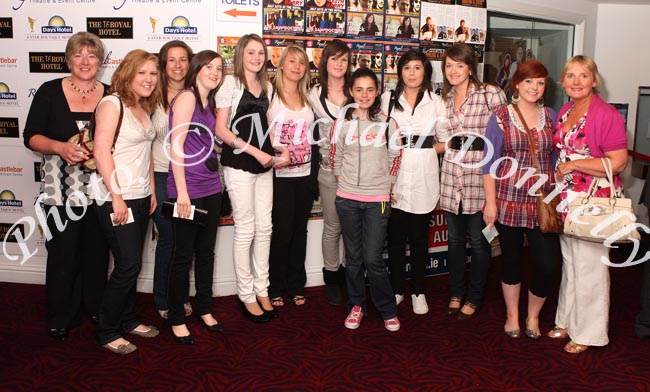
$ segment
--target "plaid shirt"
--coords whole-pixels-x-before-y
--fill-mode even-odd
[[[529,168],[533,168],[532,156],[528,139],[525,128],[519,121],[511,106],[496,108],[496,114],[502,122],[504,135],[502,156],[513,158],[517,165],[514,175],[507,176],[513,167],[513,160],[503,160],[497,169],[496,192],[498,214],[497,218],[498,222],[506,226],[515,227],[524,227],[532,229],[539,225],[537,214],[536,197],[527,193],[536,185],[538,178],[534,176],[527,179],[523,185],[516,186],[526,174]],[[535,147],[540,173],[547,176],[547,180],[542,187],[543,191],[550,192],[552,188],[554,166],[550,159],[553,148],[553,140],[554,122],[548,108],[544,108],[540,113],[538,121],[530,130]]]
[[[464,155],[457,150],[447,148],[443,159],[442,168],[440,208],[445,211],[457,214],[462,201],[463,214],[473,214],[482,210],[485,200],[482,178],[482,169],[479,164],[484,158],[484,151],[467,151]],[[493,109],[506,104],[507,100],[502,90],[492,85],[485,85],[477,89],[470,83],[468,96],[458,109],[454,109],[454,89],[449,93],[445,102],[448,121],[447,128],[438,133],[439,141],[446,142],[454,136],[461,136],[475,134],[485,135],[485,130]]]

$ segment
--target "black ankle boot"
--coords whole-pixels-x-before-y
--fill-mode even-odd
[[[323,268],[323,274],[325,285],[327,302],[331,305],[338,306],[343,304],[343,299],[340,284],[339,271],[329,271]]]

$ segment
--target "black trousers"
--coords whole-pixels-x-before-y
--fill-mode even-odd
[[[538,226],[533,229],[518,227],[505,226],[497,222],[496,227],[499,233],[499,240],[501,245],[502,259],[501,281],[506,284],[513,285],[521,283],[522,267],[524,256],[524,234],[527,238],[533,263],[532,268],[533,275],[529,287],[530,292],[538,297],[544,298],[548,296],[550,284],[560,262],[559,238],[557,234],[551,233],[542,233]]]
[[[269,297],[277,297],[286,294],[290,296],[303,295],[306,278],[305,263],[308,219],[313,203],[313,193],[309,187],[310,176],[294,178],[274,178],[273,205],[272,217],[273,229],[270,251],[269,268]]]
[[[211,313],[212,301],[212,290],[214,270],[214,252],[221,208],[222,192],[201,198],[191,199],[191,204],[198,208],[208,210],[207,224],[205,227],[186,221],[175,219],[173,225],[174,250],[169,275],[169,311],[168,315],[171,325],[180,325],[185,324],[184,306],[189,288],[189,273],[193,257],[195,270],[194,272],[196,292],[194,310],[199,316]]]
[[[405,250],[407,237],[410,249],[410,257],[412,294],[418,295],[423,294],[425,290],[424,283],[427,260],[428,260],[428,240],[429,224],[431,217],[431,213],[423,214],[414,214],[393,208],[389,219],[388,230],[388,248],[391,274],[390,275],[392,287],[395,294],[404,294],[404,281],[406,258]]]
[[[107,202],[103,205],[94,207],[114,257],[114,266],[105,288],[100,310],[96,338],[97,342],[102,345],[109,343],[121,337],[121,334],[132,330],[140,324],[136,310],[136,290],[137,280],[141,269],[144,240],[149,224],[149,211],[152,197],[148,196],[144,198],[132,200],[125,200],[127,207],[132,209],[134,222],[127,225],[113,226],[110,215],[113,211],[111,202]]]
[[[53,237],[45,243],[47,251],[46,282],[47,315],[46,324],[48,329],[70,328],[80,324],[82,308],[89,315],[93,317],[98,315],[108,270],[108,245],[92,207],[83,212],[83,207],[72,207],[71,210],[76,217],[83,216],[76,221],[67,216],[65,206],[44,206],[47,219],[47,227]],[[55,216],[60,217],[61,223],[66,225],[61,232],[57,227]]]

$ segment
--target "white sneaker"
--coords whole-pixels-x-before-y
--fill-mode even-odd
[[[399,305],[402,301],[403,303],[404,297],[404,295],[399,294],[395,294],[396,305]]]
[[[413,311],[416,314],[420,315],[428,313],[429,309],[427,304],[426,299],[424,294],[417,295],[413,294],[412,296],[411,294],[412,299]]]

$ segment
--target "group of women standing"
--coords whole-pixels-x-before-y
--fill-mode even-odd
[[[175,340],[183,344],[195,343],[185,320],[194,311],[210,332],[224,329],[212,313],[214,250],[223,191],[227,190],[235,220],[233,250],[238,295],[244,316],[257,324],[272,321],[287,297],[298,307],[304,304],[307,221],[313,200],[320,192],[324,216],[322,245],[327,299],[332,305],[347,302],[346,328],[357,329],[366,313],[365,274],[369,278],[371,297],[389,332],[401,329],[396,308],[405,298],[404,276],[406,239],[410,244],[411,298],[414,314],[426,314],[429,310],[424,293],[429,219],[437,204],[445,213],[449,234],[448,256],[450,297],[447,313],[461,320],[471,318],[480,307],[490,261],[490,247],[483,234],[485,226],[497,226],[502,245],[502,286],[506,307],[505,333],[514,339],[521,336],[518,311],[524,234],[531,248],[534,278],[529,287],[525,335],[540,339],[539,313],[549,293],[560,246],[564,263],[555,328],[547,336],[570,339],[564,350],[572,353],[607,344],[608,270],[598,259],[608,251],[603,245],[540,231],[532,189],[536,180],[525,177],[526,169],[534,165],[545,179],[542,189],[549,191],[556,180],[566,186],[562,198],[586,190],[580,185],[605,175],[599,157],[610,158],[615,175],[624,170],[627,160],[625,129],[621,117],[596,94],[601,80],[594,61],[578,55],[567,62],[560,81],[571,101],[557,115],[542,103],[549,72],[540,61],[521,63],[512,77],[513,99],[509,105],[501,89],[478,81],[475,52],[463,43],[449,48],[442,63],[445,84],[440,97],[433,92],[431,64],[420,51],[407,51],[397,63],[397,90],[381,94],[376,74],[364,68],[350,74],[351,52],[345,43],[334,39],[325,48],[319,65],[320,84],[308,91],[308,59],[302,48],[291,46],[282,52],[274,85],[266,74],[267,50],[263,40],[253,33],[242,37],[235,48],[234,75],[223,77],[223,58],[209,49],[196,54],[185,44],[176,40],[163,46],[158,57],[140,49],[129,52],[113,75],[110,87],[95,81],[104,47],[97,37],[84,32],[72,35],[65,53],[72,75],[43,84],[35,96],[25,130],[25,145],[44,154],[43,202],[48,218],[48,333],[61,341],[80,320],[81,302],[97,325],[97,342],[112,352],[126,354],[137,350],[124,334],[153,338],[158,328],[141,324],[135,309],[135,292],[149,216],[153,214],[159,237],[154,278],[154,303],[161,316],[169,319]],[[81,166],[91,151],[67,140],[86,124],[94,110],[96,174]],[[59,231],[67,203],[78,209],[80,220]],[[190,266],[194,257],[196,293],[193,309],[188,300]],[[162,218],[162,202],[173,201],[176,220]],[[191,221],[196,208],[207,211],[206,226],[200,227]],[[382,256],[383,244],[388,233],[390,276]],[[465,281],[468,237],[472,255],[468,286]],[[114,268],[106,282],[108,246],[114,255]],[[610,187],[601,180],[597,183],[600,194]],[[339,249],[341,235],[346,250],[344,259]],[[620,177],[615,176],[615,189],[621,193]],[[83,213],[91,202],[95,213]]]

